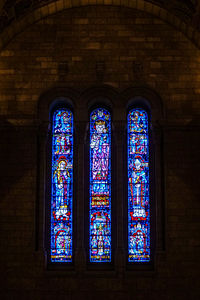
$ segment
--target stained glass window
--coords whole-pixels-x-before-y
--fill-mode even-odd
[[[146,262],[150,261],[150,214],[149,191],[149,134],[148,130],[149,126],[148,115],[145,110],[139,108],[129,111],[128,116],[128,128],[127,132],[128,154],[128,206],[128,262]]]
[[[91,112],[90,119],[90,189],[89,187],[90,195],[90,210],[89,214],[90,218],[89,245],[89,254],[90,262],[111,262],[111,114],[105,109],[99,108]]]
[[[67,109],[58,109],[53,113],[52,136],[52,163],[51,180],[52,184],[51,193],[51,262],[72,262],[72,223],[73,189],[73,115],[71,111]]]

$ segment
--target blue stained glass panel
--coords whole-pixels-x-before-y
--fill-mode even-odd
[[[52,169],[51,180],[52,184],[51,193],[51,262],[72,262],[72,223],[73,189],[73,115],[71,111],[67,109],[58,109],[53,113],[52,136]]]
[[[106,109],[98,108],[91,113],[90,118],[90,213],[89,211],[90,219],[89,246],[89,252],[90,262],[111,262],[111,115]]]
[[[149,148],[148,117],[147,112],[139,108],[131,110],[128,114],[128,128],[127,132],[128,156],[128,262],[146,262],[150,261],[150,219],[149,186]]]

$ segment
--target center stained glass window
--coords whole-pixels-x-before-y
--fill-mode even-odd
[[[90,262],[111,262],[111,115],[106,109],[102,108],[97,109],[93,110],[90,116],[90,186],[89,190],[90,196],[90,203],[89,216],[90,220],[89,239],[89,256]]]
[[[128,114],[127,142],[128,158],[128,262],[146,262],[150,261],[150,219],[149,186],[149,131],[148,133],[149,126],[148,115],[145,110],[139,108],[131,110]]]

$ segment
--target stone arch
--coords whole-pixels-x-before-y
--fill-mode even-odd
[[[41,19],[70,8],[81,7],[92,5],[118,6],[130,8],[139,10],[151,14],[169,24],[181,32],[198,47],[200,47],[200,34],[197,30],[180,19],[165,9],[155,4],[149,2],[145,0],[130,0],[132,1],[122,0],[120,2],[117,0],[94,0],[90,2],[87,0],[80,0],[79,4],[74,0],[59,0],[43,6],[27,14],[23,18],[16,20],[9,26],[0,34],[0,50],[4,48],[15,36],[26,29],[30,25],[41,20]]]

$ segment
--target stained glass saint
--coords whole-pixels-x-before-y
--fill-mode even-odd
[[[90,243],[90,262],[111,262],[111,118],[110,114],[106,109],[98,108],[91,113],[90,118]]]
[[[127,129],[128,145],[128,196],[128,262],[146,262],[150,261],[150,214],[149,191],[149,151],[148,114],[142,109],[139,108],[131,110],[128,114],[128,131]]]
[[[52,183],[51,196],[51,262],[72,262],[72,217],[73,195],[73,116],[71,111],[67,109],[58,109],[53,113],[52,138],[52,175],[51,179]]]

